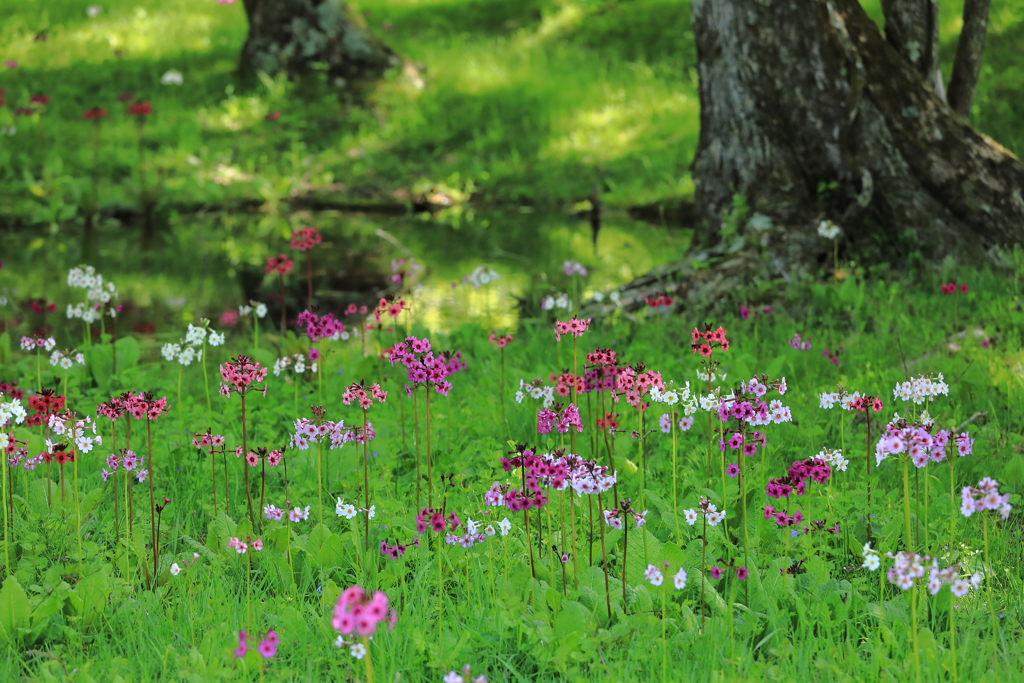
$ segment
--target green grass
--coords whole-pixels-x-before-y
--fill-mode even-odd
[[[432,401],[433,474],[455,474],[444,505],[463,519],[512,520],[513,532],[468,550],[448,546],[443,553],[443,614],[438,616],[437,559],[431,540],[394,562],[381,558],[376,544],[412,541],[415,491],[412,402],[404,397],[402,372],[373,357],[392,335],[372,338],[365,358],[358,340],[325,344],[323,400],[330,418],[361,424],[360,410],[339,401],[344,386],[359,379],[383,382],[389,400],[369,410],[378,437],[370,444],[371,502],[377,506],[369,553],[362,553],[362,517],[349,523],[330,514],[334,497],[362,501],[362,454],[356,445],[325,453],[325,528],[306,521],[292,526],[290,579],[281,525],[262,533],[267,549],[244,557],[226,548],[227,537],[255,535],[247,519],[240,461],[230,457],[231,507],[227,515],[211,505],[209,461],[188,445],[189,432],[224,433],[230,449],[241,442],[239,400],[213,396],[213,411],[207,411],[202,370],[161,361],[156,340],[140,335],[120,343],[118,375],[103,372],[104,343],[87,346],[87,366],[70,371],[69,407],[85,415],[115,390],[151,390],[170,399],[171,411],[153,424],[157,497],[173,501],[163,514],[160,586],[148,591],[140,567],[150,553],[146,487],[135,484],[135,544],[127,549],[115,539],[112,491],[98,476],[110,443],[110,422],[101,419],[104,447],[80,456],[78,479],[83,541],[79,560],[73,475],[67,470],[65,503],[55,465],[54,504],[45,503],[45,471],[14,469],[11,562],[15,575],[0,593],[0,672],[8,680],[91,680],[366,680],[362,663],[334,648],[328,613],[338,590],[354,583],[385,591],[400,606],[397,628],[370,642],[376,681],[434,681],[467,663],[493,681],[662,681],[662,633],[667,634],[668,680],[803,680],[828,675],[842,681],[915,679],[907,595],[859,567],[869,511],[880,552],[902,549],[904,511],[899,461],[892,457],[872,472],[872,505],[865,498],[866,427],[862,420],[818,408],[818,393],[843,385],[886,401],[873,426],[915,409],[892,399],[891,387],[909,375],[944,373],[951,390],[928,407],[940,426],[955,427],[979,411],[986,413],[966,428],[977,440],[973,455],[957,460],[955,488],[993,475],[1018,507],[1024,474],[1019,283],[1013,271],[940,273],[918,282],[848,279],[839,284],[797,282],[773,298],[774,314],[740,321],[737,305],[765,302],[755,290],[732,292],[712,320],[725,326],[733,347],[721,356],[728,388],[759,372],[787,379],[794,423],[767,426],[768,445],[746,472],[750,546],[744,552],[737,480],[722,477],[717,450],[707,479],[703,416],[679,439],[678,504],[673,504],[671,439],[656,430],[646,437],[646,461],[626,432],[613,438],[621,495],[650,510],[644,535],[631,531],[626,560],[627,614],[623,613],[621,583],[623,536],[611,530],[607,537],[613,617],[608,618],[598,539],[591,567],[583,500],[575,545],[553,494],[531,581],[521,516],[483,506],[482,493],[494,482],[517,481],[499,466],[511,440],[549,450],[569,441],[567,436],[536,434],[536,404],[511,400],[519,378],[545,377],[573,365],[568,338],[556,345],[548,317],[523,318],[509,328],[517,337],[505,354],[505,414],[502,420],[499,355],[485,339],[492,328],[471,321],[445,335],[430,334],[436,348],[459,349],[470,367],[452,377],[452,395]],[[988,520],[994,575],[956,604],[958,679],[1013,679],[1024,672],[1020,656],[1022,531],[1017,510],[1007,522]],[[612,316],[594,323],[579,348],[611,347],[627,362],[643,361],[667,380],[697,384],[698,357],[689,352],[689,331],[702,318],[684,313],[665,318]],[[982,519],[964,519],[949,504],[949,464],[932,464],[910,479],[913,545],[921,552],[926,532],[942,566],[957,562],[968,575],[983,568]],[[793,539],[762,516],[765,483],[793,462],[845,444],[851,467],[789,506],[841,524],[841,535]],[[286,442],[299,405],[319,402],[317,382],[269,375],[267,395],[247,398],[249,444],[278,448]],[[917,647],[924,681],[949,681],[948,587],[934,599],[919,590]],[[719,505],[726,485],[728,524],[708,530],[707,566],[732,559],[752,571],[745,584],[708,580],[704,588],[709,606],[701,634],[701,526],[689,527],[678,515],[705,494]],[[258,635],[273,627],[283,643],[263,675],[231,654],[241,628]],[[288,450],[291,504],[317,508],[315,451]],[[688,570],[689,586],[667,594],[667,619],[661,619],[661,592],[644,581],[646,561]],[[290,333],[281,340],[265,320],[255,356],[269,366],[280,352],[304,352],[309,342]],[[4,348],[0,380],[36,385],[36,357]],[[253,350],[252,331],[243,324],[206,360],[215,386],[215,364]],[[399,324],[419,336],[439,307],[407,292],[416,313]],[[61,308],[81,295],[65,287],[55,254],[49,295]],[[551,544],[577,554],[579,587],[570,561],[566,594]],[[268,467],[267,501],[284,507],[283,472]],[[82,328],[56,322],[57,348],[82,345]],[[575,439],[577,452],[592,458],[592,407],[583,402],[587,429]],[[938,294],[939,276],[969,283],[971,292],[954,298]],[[15,429],[34,454],[44,446],[40,429]],[[39,319],[29,315],[6,335],[5,345],[31,330]],[[805,559],[803,574],[782,579],[785,557]],[[800,353],[787,344],[795,331],[812,338],[814,349]],[[635,429],[636,413],[620,401],[621,429]],[[201,557],[177,577],[167,573],[172,561],[184,565],[195,552]],[[957,351],[944,341],[958,327],[969,330]],[[997,617],[998,640],[990,638],[989,583]],[[132,426],[132,449],[146,451],[144,431]],[[838,368],[819,353],[843,345]],[[951,512],[958,527],[953,549],[946,546]],[[44,385],[64,378],[42,362]],[[926,523],[922,473],[932,482]],[[648,428],[665,408],[651,408]],[[253,561],[250,593],[245,560]]]
[[[82,111],[93,106],[109,107],[112,116],[104,122],[99,167],[101,206],[138,204],[136,130],[115,98],[126,91],[151,100],[156,112],[146,126],[145,139],[150,178],[160,177],[160,201],[217,203],[237,197],[274,198],[313,186],[330,188],[344,197],[386,199],[394,192],[436,186],[464,189],[470,181],[483,201],[567,206],[588,196],[594,179],[603,183],[609,205],[625,206],[689,195],[692,190],[688,167],[696,147],[699,115],[694,50],[687,4],[653,0],[625,3],[403,1],[362,4],[371,25],[402,54],[426,67],[422,90],[407,76],[396,74],[363,106],[347,106],[313,78],[299,84],[238,83],[234,69],[247,24],[240,2],[229,6],[195,0],[158,3],[110,2],[96,19],[88,19],[79,3],[42,3],[14,0],[1,11],[0,56],[18,61],[20,67],[0,73],[9,106],[0,110],[0,126],[16,125],[19,131],[0,145],[1,210],[34,223],[68,224],[88,194],[93,166],[93,127],[81,120]],[[994,1],[984,65],[972,117],[976,125],[1012,150],[1020,150],[1020,52],[1024,6],[1017,0]],[[960,3],[942,3],[943,60],[948,74],[958,32]],[[38,92],[52,100],[41,117],[12,117],[12,111]],[[160,85],[160,76],[171,68],[184,73],[184,86]],[[262,120],[273,109],[284,113],[277,123]],[[47,42],[32,41],[44,29]],[[880,19],[876,2],[868,9]]]

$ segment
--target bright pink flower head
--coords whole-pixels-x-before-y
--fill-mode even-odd
[[[143,419],[156,420],[168,410],[168,404],[165,396],[157,400],[151,392],[140,392],[138,395],[130,396],[125,400],[125,407],[134,419]]]
[[[233,391],[243,395],[256,388],[256,384],[265,380],[268,370],[257,362],[253,361],[249,356],[240,355],[234,359],[225,363],[220,366],[220,373],[224,383],[221,388],[221,393],[227,396]],[[266,388],[261,389],[265,395]]]
[[[339,597],[334,608],[331,621],[332,628],[344,635],[355,633],[361,636],[370,636],[375,632],[378,624],[383,621],[387,621],[389,630],[393,629],[398,616],[390,609],[387,596],[379,590],[370,599],[361,586],[353,586],[343,591]]]
[[[556,321],[554,329],[556,340],[560,341],[562,335],[571,335],[574,337],[581,337],[587,331],[592,319],[580,320],[575,315],[568,321]]]

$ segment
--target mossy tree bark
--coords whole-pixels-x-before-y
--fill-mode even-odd
[[[683,306],[689,298],[709,303],[732,287],[759,278],[787,277],[831,267],[832,242],[816,235],[817,223],[828,218],[843,227],[842,247],[898,263],[913,253],[930,260],[947,256],[984,258],[991,247],[1012,245],[1024,239],[1024,167],[1013,154],[971,127],[925,84],[925,74],[895,49],[855,0],[691,0],[692,21],[697,49],[701,111],[699,144],[692,167],[695,190],[696,250],[687,260],[650,273],[623,290],[623,304],[641,306],[644,295],[661,290],[674,291]],[[736,195],[743,195],[754,220],[728,221]]]
[[[243,0],[250,26],[248,36],[242,51],[240,68],[249,72],[262,71],[272,75],[282,71],[292,74],[299,74],[312,69],[314,64],[323,64],[332,80],[337,86],[348,88],[378,80],[388,68],[398,64],[399,60],[390,48],[372,34],[365,21],[342,0]]]

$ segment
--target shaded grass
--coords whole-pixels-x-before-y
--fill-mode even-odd
[[[81,112],[92,106],[109,107],[99,165],[101,204],[135,204],[138,188],[126,182],[136,170],[135,129],[114,99],[126,91],[152,101],[155,112],[145,129],[151,176],[161,178],[160,201],[217,201],[237,197],[279,196],[300,186],[317,185],[357,197],[388,197],[391,192],[431,186],[474,190],[478,200],[568,206],[588,196],[596,180],[610,206],[627,206],[692,194],[689,166],[697,145],[699,116],[695,54],[688,4],[656,0],[617,3],[592,0],[369,1],[358,4],[371,26],[399,52],[424,67],[422,90],[409,74],[396,73],[361,105],[346,103],[313,76],[292,84],[238,81],[234,65],[247,28],[242,6],[192,0],[107,3],[97,19],[88,19],[79,3],[14,0],[0,9],[0,59],[17,59],[20,68],[0,72],[9,107],[0,109],[0,126],[18,126],[17,135],[0,137],[0,210],[42,223],[61,224],[76,213],[92,170],[92,127],[81,121]],[[972,122],[1014,151],[1020,146],[1021,52],[1024,6],[1020,0],[995,0]],[[942,51],[947,75],[959,28],[960,2],[942,3]],[[37,92],[52,100],[38,120],[10,115]],[[183,87],[160,85],[159,77],[170,68],[184,73]],[[880,20],[878,2],[864,2],[871,14]],[[274,123],[262,118],[275,109],[284,115]],[[45,28],[48,42],[33,42],[33,35]]]

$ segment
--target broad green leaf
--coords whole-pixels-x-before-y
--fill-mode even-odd
[[[6,579],[0,592],[0,632],[10,641],[17,640],[18,628],[26,628],[30,625],[31,611],[27,595],[15,576],[11,575]]]

